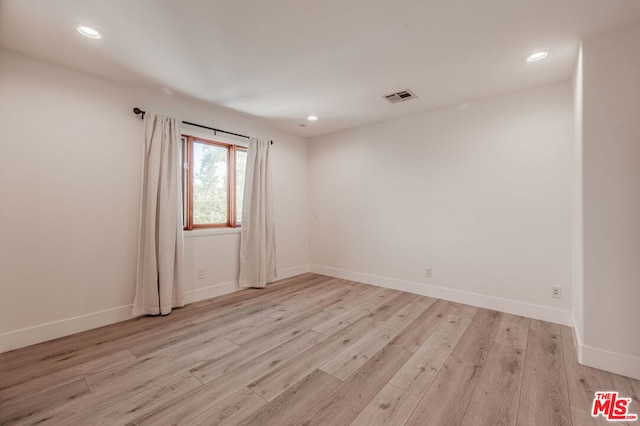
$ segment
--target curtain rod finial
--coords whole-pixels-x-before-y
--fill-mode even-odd
[[[141,116],[143,119],[146,112],[137,107],[135,107],[134,106],[133,111],[136,115],[141,115]]]

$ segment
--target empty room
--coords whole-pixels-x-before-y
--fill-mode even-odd
[[[201,0],[0,0],[0,410],[0,425],[560,425],[639,424],[640,399],[640,2],[634,0],[415,1]]]

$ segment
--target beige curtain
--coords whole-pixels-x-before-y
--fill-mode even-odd
[[[275,281],[276,277],[275,242],[275,235],[269,153],[270,141],[254,138],[250,138],[247,157],[247,164],[243,204],[241,235],[240,266],[239,287],[265,287],[267,283]]]
[[[133,312],[134,315],[164,315],[170,313],[173,307],[184,306],[184,280],[182,223],[181,146],[179,123],[176,119],[157,115],[147,112],[144,117],[144,155],[138,261],[136,289]]]

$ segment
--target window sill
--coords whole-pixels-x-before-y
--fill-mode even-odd
[[[228,228],[216,228],[196,229],[188,231],[183,230],[183,234],[184,238],[190,238],[206,236],[215,235],[238,234],[241,232],[241,228]]]

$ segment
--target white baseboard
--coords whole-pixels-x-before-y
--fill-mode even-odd
[[[0,334],[0,353],[58,338],[107,325],[127,320],[133,318],[132,311],[132,305],[118,307],[37,325]],[[232,282],[222,283],[186,291],[184,304],[188,304],[235,292],[239,289],[237,280]],[[309,264],[295,266],[277,271],[278,280],[309,272]]]
[[[185,298],[185,304],[188,304],[224,295],[240,290],[237,280],[232,282],[222,283],[187,291]],[[277,279],[279,280],[288,278],[305,273],[309,272],[309,265],[307,264],[297,266],[283,269],[277,271]]]
[[[583,343],[583,339],[574,317],[573,333],[578,355],[578,362],[583,365],[607,371],[640,380],[640,358],[589,346]]]
[[[572,332],[575,346],[577,351],[578,363],[583,364],[583,351],[582,336],[582,332],[579,327],[578,323],[572,314]]]
[[[122,321],[132,318],[132,305],[128,305],[55,321],[0,334],[0,353],[58,338]]]
[[[568,326],[572,326],[572,317],[570,311],[517,301],[469,292],[392,278],[336,268],[317,265],[310,265],[311,272],[364,283],[437,298],[503,312],[551,322]]]
[[[596,368],[640,380],[640,358],[624,354],[608,351],[600,348],[596,348],[585,345],[581,345],[582,353],[582,359],[581,363],[587,366]]]
[[[287,279],[288,278],[310,272],[310,266],[311,265],[307,264],[300,265],[280,270],[277,271],[277,280]]]
[[[185,297],[185,305],[220,296],[234,292],[239,290],[238,281],[234,281],[232,282],[222,283],[186,291]]]

